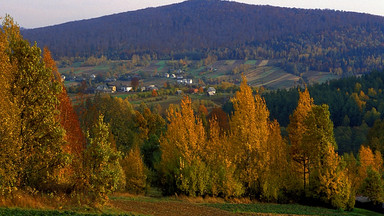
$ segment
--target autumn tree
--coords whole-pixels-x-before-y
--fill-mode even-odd
[[[54,78],[51,68],[47,67],[41,56],[41,51],[36,45],[32,46],[20,36],[19,30],[10,17],[6,17],[3,24],[3,33],[6,40],[7,47],[6,54],[8,56],[10,64],[14,67],[12,71],[12,78],[10,82],[10,96],[18,113],[15,118],[19,122],[17,130],[13,131],[18,137],[21,146],[18,153],[20,160],[20,168],[18,171],[18,175],[22,188],[27,186],[43,190],[52,189],[57,182],[58,178],[58,170],[67,164],[67,157],[63,150],[65,132],[60,124],[58,107],[59,103],[58,96],[62,90],[60,85]]]
[[[152,91],[152,97],[157,97],[158,96],[158,92],[154,89]]]
[[[117,148],[118,150],[126,152],[135,145],[140,144],[142,140],[139,138],[139,134],[136,130],[136,127],[134,119],[135,117],[135,112],[132,106],[127,99],[118,98],[105,94],[98,94],[93,98],[87,99],[86,103],[77,108],[84,111],[81,114],[81,118],[82,126],[83,130],[89,130],[98,120],[100,114],[104,114],[104,121],[110,125],[111,131],[115,139]]]
[[[65,132],[65,137],[66,143],[63,147],[64,151],[71,156],[71,161],[70,166],[65,169],[61,170],[61,179],[60,177],[61,182],[69,184],[75,184],[77,176],[76,173],[81,172],[81,168],[83,152],[85,147],[85,137],[82,131],[80,124],[79,119],[76,113],[73,108],[72,103],[70,99],[67,94],[66,89],[63,82],[61,81],[61,77],[58,71],[55,61],[52,59],[50,51],[44,47],[43,60],[47,68],[51,69],[55,77],[56,81],[60,83],[62,91],[58,96],[59,104],[58,108],[60,112],[60,125],[64,128]]]
[[[377,171],[369,167],[367,170],[367,176],[363,181],[360,191],[362,195],[367,197],[376,205],[384,202],[384,181],[381,174]]]
[[[230,137],[231,147],[233,150],[232,159],[236,165],[236,174],[246,189],[248,194],[252,196],[257,195],[263,197],[273,197],[274,192],[269,191],[271,182],[269,182],[268,174],[270,171],[270,165],[267,161],[271,161],[271,154],[272,154],[268,140],[272,132],[276,134],[275,128],[271,130],[271,123],[269,119],[269,112],[266,106],[265,100],[257,93],[254,97],[251,89],[247,84],[245,76],[243,76],[243,80],[240,87],[240,91],[236,92],[235,96],[232,100],[234,111],[230,121]],[[275,137],[276,139],[281,141],[281,138]],[[273,145],[278,144],[274,142]]]
[[[159,162],[161,153],[159,148],[160,144],[159,142],[161,134],[165,131],[165,120],[157,113],[150,110],[145,104],[141,104],[138,110],[135,111],[135,115],[134,119],[136,128],[139,134],[140,139],[142,139],[143,143],[141,147],[141,151],[143,155],[143,160],[146,166],[153,171],[155,171],[154,164]]]
[[[168,194],[170,193],[179,192],[192,196],[199,195],[204,195],[208,189],[209,171],[202,158],[202,150],[205,143],[205,131],[200,119],[194,115],[190,98],[184,97],[181,103],[181,107],[180,111],[177,110],[171,105],[168,111],[168,121],[167,130],[164,135],[160,138],[161,160],[158,167],[159,172],[161,176],[164,192]]]
[[[303,144],[302,139],[303,134],[307,129],[304,122],[308,114],[313,106],[313,100],[310,96],[307,87],[304,92],[299,92],[299,99],[297,107],[294,112],[290,117],[290,123],[287,128],[289,135],[289,139],[291,146],[291,152],[294,163],[292,164],[294,171],[300,173],[303,179],[303,185],[304,191],[308,185],[309,163],[309,153],[311,150],[306,148]]]
[[[283,139],[281,135],[281,131],[279,123],[275,120],[269,123],[269,127],[268,146],[266,150],[270,156],[267,165],[269,169],[264,175],[265,182],[262,186],[263,193],[263,197],[268,201],[275,201],[279,199],[281,195],[281,191],[287,189],[288,181],[290,181],[289,177],[291,174],[289,170],[288,159],[288,147],[287,143]]]
[[[148,186],[147,183],[147,169],[143,162],[143,160],[139,149],[138,146],[134,146],[125,156],[121,161],[121,165],[125,174],[125,190],[129,192],[138,194],[143,193],[145,192]]]
[[[363,184],[364,179],[366,179],[368,174],[367,173],[369,169],[370,169],[375,172],[379,173],[383,173],[383,159],[381,154],[380,151],[378,151],[372,152],[371,148],[367,146],[362,145],[360,148],[358,156],[359,156],[359,160],[360,164],[358,171],[359,181],[355,182],[358,188]]]
[[[133,77],[131,80],[131,84],[134,90],[136,91],[139,86],[139,78],[137,77]]]
[[[15,37],[20,37],[18,28],[13,23],[11,19],[8,16],[3,23],[4,29],[0,29],[0,108],[0,185],[0,195],[6,195],[16,189],[18,181],[17,180],[17,175],[20,168],[20,157],[19,153],[21,148],[19,137],[17,132],[20,128],[19,113],[18,107],[10,91],[13,78],[13,71],[16,70],[16,65],[12,65],[8,53],[10,51],[9,45],[8,36]]]
[[[228,114],[224,112],[222,108],[218,107],[219,108],[213,108],[211,112],[209,113],[208,117],[209,121],[213,120],[214,118],[217,121],[221,131],[224,132],[228,132],[229,128],[229,123]]]
[[[210,175],[210,186],[209,193],[214,196],[235,197],[241,196],[245,192],[243,185],[235,175],[236,165],[232,162],[230,158],[231,152],[231,148],[227,134],[220,129],[219,123],[216,118],[217,117],[212,117],[209,123],[209,127],[207,143],[204,147],[203,154],[204,161],[207,163],[211,170]]]

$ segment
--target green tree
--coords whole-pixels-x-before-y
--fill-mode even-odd
[[[110,132],[109,125],[103,122],[104,115],[100,115],[97,122],[95,124],[87,134],[87,147],[84,153],[84,175],[86,192],[90,197],[93,202],[101,204],[108,200],[108,195],[112,192],[118,190],[119,188],[123,188],[125,176],[122,168],[120,164],[121,153],[115,149],[115,146],[113,146],[112,135]]]
[[[382,175],[377,171],[371,168],[368,168],[367,172],[367,176],[364,180],[361,189],[362,194],[370,199],[374,204],[378,204],[384,202],[384,182],[382,178]]]
[[[348,178],[347,172],[340,162],[341,161],[335,150],[337,146],[334,138],[333,129],[333,124],[330,118],[330,114],[328,109],[328,105],[322,105],[320,106],[313,106],[304,122],[306,130],[303,135],[302,141],[303,147],[309,150],[308,154],[309,186],[309,195],[312,197],[330,205],[336,208],[345,209],[349,209],[353,208],[355,195],[353,192],[350,180]]]

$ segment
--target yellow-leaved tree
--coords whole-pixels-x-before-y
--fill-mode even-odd
[[[304,92],[299,92],[299,99],[297,107],[294,112],[290,117],[290,122],[287,128],[289,134],[289,138],[291,149],[290,151],[293,162],[291,164],[293,171],[302,177],[302,184],[304,191],[308,185],[309,165],[309,152],[312,150],[304,147],[302,140],[302,136],[307,129],[304,122],[313,105],[313,100],[310,96],[307,87]],[[299,185],[293,185],[293,189],[299,187]]]
[[[235,96],[232,100],[234,111],[230,119],[230,135],[229,139],[232,151],[231,159],[236,166],[235,176],[241,181],[249,196],[258,196],[263,199],[269,200],[273,199],[277,199],[277,193],[280,189],[279,185],[272,178],[276,173],[284,169],[284,167],[278,167],[281,169],[275,170],[271,170],[272,167],[276,168],[277,161],[272,154],[280,154],[280,151],[285,151],[281,136],[277,129],[279,127],[277,122],[271,123],[269,119],[269,113],[265,101],[258,93],[254,96],[251,89],[247,84],[246,76],[242,76],[242,82],[240,86],[240,91],[236,92]],[[287,159],[284,156],[282,160]],[[268,142],[273,140],[273,142]]]
[[[9,127],[9,133],[18,138],[18,143],[17,162],[18,166],[17,173],[18,180],[17,184],[19,187],[55,191],[58,181],[58,170],[64,167],[68,164],[68,158],[62,149],[66,142],[64,137],[66,132],[61,125],[59,117],[60,112],[58,108],[59,102],[58,97],[62,89],[60,84],[54,78],[51,68],[46,65],[41,56],[41,51],[36,44],[31,46],[28,41],[24,40],[20,34],[19,28],[8,15],[4,20],[1,33],[2,43],[5,47],[2,53],[6,73],[12,73],[8,78],[6,85],[7,97],[12,100],[9,106],[13,106],[15,116],[13,116],[18,128]],[[8,65],[11,64],[12,70]]]
[[[216,196],[233,197],[238,197],[244,193],[244,189],[241,183],[238,179],[234,174],[236,166],[230,159],[231,151],[232,151],[230,147],[228,137],[224,131],[223,133],[215,116],[209,122],[208,140],[204,150],[203,151],[203,157],[207,164],[210,168],[211,173],[210,174],[210,195]]]
[[[181,103],[181,107],[180,111],[176,110],[172,105],[168,110],[168,121],[167,130],[160,140],[160,148],[162,153],[161,160],[158,166],[159,173],[163,184],[164,193],[169,194],[177,192],[193,196],[206,194],[209,189],[209,170],[202,157],[202,149],[204,149],[205,141],[206,139],[205,130],[200,119],[194,115],[190,98],[184,97]]]
[[[19,29],[13,25],[11,20],[8,18],[3,22],[4,29],[0,29],[0,108],[0,185],[0,195],[7,195],[16,189],[18,183],[17,176],[20,169],[20,157],[19,153],[21,149],[21,145],[18,133],[14,133],[20,128],[18,117],[20,112],[11,93],[11,85],[14,78],[13,70],[16,70],[16,65],[11,63],[8,53],[10,51],[9,42],[7,37],[19,37]]]
[[[376,204],[384,201],[384,180],[382,176],[383,170],[383,159],[381,153],[377,150],[373,153],[370,147],[362,145],[359,151],[359,157],[360,165],[358,168],[358,180],[356,183],[359,193],[370,198]]]
[[[140,151],[139,147],[135,145],[125,156],[121,161],[121,165],[124,171],[125,175],[125,190],[132,193],[138,194],[143,193],[145,192],[147,187],[148,187],[147,182],[147,169],[144,164],[143,161]]]

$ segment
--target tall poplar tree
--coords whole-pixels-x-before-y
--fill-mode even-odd
[[[208,189],[209,172],[207,166],[204,162],[202,156],[202,151],[204,148],[206,137],[204,128],[200,119],[194,115],[191,103],[191,99],[186,96],[181,102],[181,107],[180,111],[177,110],[171,105],[168,111],[168,121],[167,130],[160,140],[160,148],[162,152],[161,161],[159,165],[159,172],[161,175],[163,185],[166,193],[182,192],[182,193],[193,196],[198,195],[204,195]]]
[[[310,96],[307,87],[304,92],[299,92],[299,99],[297,107],[294,112],[290,117],[290,123],[287,128],[289,135],[289,139],[291,147],[291,153],[293,161],[293,164],[292,164],[294,172],[300,173],[302,177],[304,191],[308,185],[309,165],[309,153],[311,150],[304,147],[302,140],[302,136],[307,129],[304,122],[308,114],[313,106],[313,100]]]
[[[242,76],[243,81],[240,86],[240,89],[232,100],[234,112],[230,120],[230,142],[233,153],[231,157],[236,166],[236,171],[235,173],[240,180],[250,196],[259,196],[268,199],[273,199],[277,197],[275,192],[272,191],[270,173],[275,171],[271,171],[271,161],[276,162],[271,155],[277,152],[272,152],[275,147],[280,145],[279,141],[282,141],[281,136],[276,131],[276,127],[279,128],[278,124],[274,126],[269,119],[269,113],[265,101],[258,92],[254,97],[251,89],[247,84],[246,76]],[[272,139],[271,135],[275,137],[275,142],[268,143]]]

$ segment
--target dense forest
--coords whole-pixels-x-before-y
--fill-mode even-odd
[[[41,46],[48,46],[56,57],[85,57],[94,56],[99,57],[103,55],[110,59],[131,59],[133,54],[142,55],[149,54],[152,59],[202,59],[214,54],[218,59],[274,59],[276,64],[289,72],[297,75],[309,71],[323,71],[330,72],[340,75],[351,75],[369,72],[373,69],[383,69],[383,30],[384,17],[365,14],[328,10],[311,10],[249,5],[229,1],[211,0],[192,0],[177,4],[129,12],[41,28],[23,30],[22,34],[31,41],[36,41]]]
[[[377,132],[369,132],[371,127],[377,129],[382,125],[384,102],[383,87],[384,73],[376,71],[359,77],[350,77],[337,80],[333,80],[322,84],[315,84],[307,87],[314,99],[315,104],[328,104],[330,110],[331,118],[334,124],[336,140],[339,146],[339,153],[352,152],[357,153],[361,144],[371,143],[373,139],[377,139],[371,136],[378,136]],[[297,100],[299,95],[296,87],[288,90],[280,90],[267,92],[263,95],[270,110],[272,119],[277,119],[280,124],[285,128],[290,122],[289,116],[293,111],[297,105]]]
[[[0,73],[1,79],[0,102],[0,204],[15,202],[26,194],[37,195],[47,194],[62,202],[61,197],[68,196],[79,204],[97,207],[106,203],[111,192],[122,191],[133,193],[144,193],[151,187],[159,187],[165,195],[180,194],[193,197],[200,196],[221,197],[227,199],[245,197],[254,200],[285,203],[298,202],[347,210],[353,209],[356,195],[367,196],[375,205],[384,201],[383,158],[381,152],[383,148],[381,130],[383,123],[375,123],[371,132],[373,138],[370,144],[359,147],[358,153],[339,155],[336,151],[338,147],[334,133],[334,125],[331,119],[330,106],[312,98],[308,89],[298,90],[295,105],[292,111],[286,113],[289,122],[286,127],[287,136],[282,136],[280,123],[271,118],[268,104],[261,94],[261,89],[252,90],[244,75],[238,90],[231,99],[232,111],[228,116],[219,106],[209,113],[202,103],[194,110],[191,99],[186,95],[180,104],[168,106],[166,118],[160,115],[161,106],[150,107],[144,104],[136,109],[125,99],[99,94],[89,98],[79,93],[77,105],[73,106],[67,94],[49,50],[45,48],[43,54],[36,44],[32,46],[22,37],[18,28],[10,17],[5,17],[0,35]],[[348,83],[343,91],[349,90],[359,109],[369,108],[364,92],[373,97],[375,91],[364,82],[359,83],[350,78],[344,83],[353,82],[352,88]],[[350,116],[343,125],[359,124]],[[379,99],[382,92],[376,92]],[[323,88],[331,88],[331,84]]]

